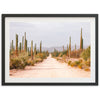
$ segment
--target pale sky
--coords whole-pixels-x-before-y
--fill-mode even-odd
[[[31,40],[33,40],[33,44],[37,43],[37,47],[39,47],[40,42],[42,39],[42,43],[43,47],[60,47],[64,45],[64,47],[65,45],[66,47],[69,42],[69,38],[71,35],[71,45],[74,46],[76,44],[78,47],[80,44],[80,39],[81,29],[82,27],[83,42],[83,46],[89,46],[90,44],[90,23],[88,22],[56,22],[52,23],[46,22],[38,23],[34,22],[30,23],[18,22],[10,22],[10,43],[13,39],[14,41],[14,46],[15,44],[15,36],[17,32],[19,41],[20,43],[22,40],[22,36],[24,36],[25,31],[26,33],[26,38],[28,41],[28,45],[30,48],[31,44]]]

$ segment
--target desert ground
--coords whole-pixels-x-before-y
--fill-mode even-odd
[[[67,63],[62,63],[51,57],[51,53],[43,62],[35,64],[35,66],[26,66],[24,70],[19,69],[19,70],[14,69],[10,70],[10,77],[19,78],[35,78],[44,77],[48,77],[53,78],[58,77],[62,78],[60,77],[79,77],[77,78],[82,77],[80,78],[88,77],[86,78],[90,77],[90,71],[88,72],[89,71],[85,71],[81,69],[69,66],[68,65]]]

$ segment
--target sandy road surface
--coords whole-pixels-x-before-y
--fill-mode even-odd
[[[34,66],[28,66],[24,69],[26,70],[16,70],[18,71],[14,70],[10,70],[10,72],[11,76],[9,77],[15,77],[22,78],[25,77],[23,78],[31,77],[29,78],[34,77],[90,77],[90,72],[87,72],[81,69],[75,68],[73,68],[69,66],[65,63],[61,63],[59,62],[55,59],[51,57],[51,55],[48,55],[50,56],[46,59],[41,63],[37,64]]]

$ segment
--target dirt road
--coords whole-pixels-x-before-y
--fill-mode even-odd
[[[55,59],[51,57],[51,55],[48,55],[50,56],[46,59],[41,63],[37,64],[34,66],[28,66],[24,69],[26,70],[16,70],[18,71],[14,70],[11,70],[10,72],[11,76],[9,77],[15,77],[22,78],[25,77],[23,78],[31,77],[29,78],[34,77],[90,77],[90,72],[87,72],[81,69],[77,68],[73,68],[69,66],[65,63],[61,63],[59,62]]]

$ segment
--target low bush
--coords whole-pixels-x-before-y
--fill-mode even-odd
[[[65,59],[66,59],[66,55],[63,55],[62,58]]]
[[[60,60],[62,60],[58,57],[56,57],[57,61]]]
[[[75,65],[73,61],[70,65],[72,66],[70,67],[74,67]]]
[[[10,60],[10,69],[24,69],[27,64],[25,60],[17,58],[14,58]]]
[[[79,59],[79,62],[82,63],[84,61],[81,59]]]
[[[88,61],[85,61],[86,66],[90,66],[90,59],[86,60]]]
[[[59,53],[59,55],[57,56],[62,57],[63,55],[63,53]]]
[[[73,68],[73,66],[77,66],[81,63],[78,61],[74,61],[76,62],[71,62],[70,64]]]
[[[38,62],[42,62],[44,60],[40,58],[36,58],[35,62],[37,63]]]
[[[83,64],[81,62],[78,66],[78,68],[82,69],[83,67],[82,68]]]
[[[68,65],[71,65],[72,61],[68,61]]]
[[[86,68],[83,70],[87,71],[90,71],[90,68]]]
[[[52,57],[58,57],[60,53],[61,52],[59,52],[55,49],[54,48],[54,52],[50,53],[52,54]]]
[[[86,61],[86,60],[90,58],[90,45],[87,49],[82,52],[80,56]]]
[[[25,55],[23,56],[21,55],[17,57],[11,57],[10,62],[10,69],[24,69],[26,65],[28,65],[27,61],[29,58],[29,57]]]
[[[65,50],[61,53],[64,55],[68,54],[67,53],[67,50]]]
[[[38,53],[36,56],[36,58],[40,58],[43,59],[41,60],[46,59],[46,54],[44,53]]]
[[[74,62],[76,67],[77,66],[80,64],[80,61],[76,61]]]
[[[27,65],[34,66],[34,61],[32,60],[28,60],[27,63]]]

